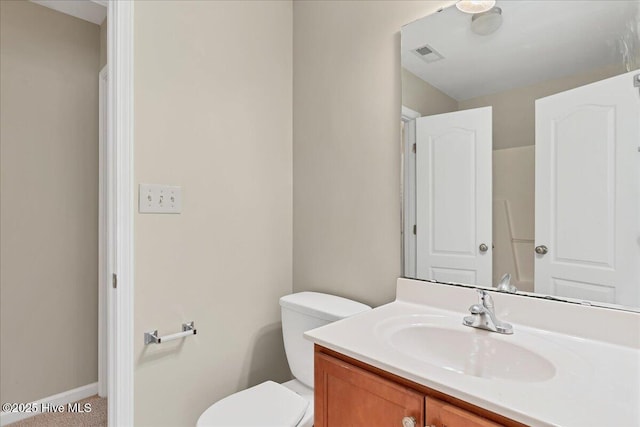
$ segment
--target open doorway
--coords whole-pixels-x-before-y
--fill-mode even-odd
[[[106,142],[106,88],[101,87],[106,80],[107,36],[107,3],[98,1],[48,2],[24,1],[2,2],[2,73],[2,202],[2,267],[2,356],[2,402],[16,402],[16,408],[3,408],[0,425],[50,425],[52,416],[92,418],[91,425],[106,425],[107,401],[107,295],[105,291],[107,273],[103,219],[105,206],[100,206],[101,189],[106,182],[100,163],[102,144]]]

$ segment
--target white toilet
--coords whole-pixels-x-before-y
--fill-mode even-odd
[[[368,306],[348,299],[326,294],[311,292],[302,292],[285,296],[280,299],[282,326],[285,350],[288,362],[295,379],[281,384],[269,381],[231,395],[215,403],[202,413],[197,423],[197,427],[227,427],[238,426],[271,427],[312,427],[314,422],[313,383],[314,379],[313,360],[313,343],[303,337],[303,332],[372,309]]]

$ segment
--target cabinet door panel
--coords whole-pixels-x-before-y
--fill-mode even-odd
[[[426,401],[426,409],[425,413],[427,426],[440,427],[501,427],[501,425],[490,421],[462,409],[458,408],[436,399],[427,396]]]
[[[315,427],[332,427],[369,426],[402,427],[402,421],[404,417],[414,417],[417,426],[422,426],[424,418],[424,396],[418,392],[385,379],[337,359],[317,352],[315,358]]]

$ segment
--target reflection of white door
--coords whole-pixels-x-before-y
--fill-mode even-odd
[[[417,278],[472,284],[491,285],[492,252],[492,240],[491,186],[492,114],[491,106],[475,109],[423,117],[416,119],[416,165],[417,269]]]
[[[535,292],[595,301],[640,306],[640,196],[640,102],[637,88],[633,88],[633,76],[637,71],[601,81],[541,99],[536,101],[536,127],[535,238],[537,247],[542,253],[547,248],[547,254],[535,254]]]

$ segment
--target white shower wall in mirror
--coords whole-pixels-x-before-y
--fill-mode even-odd
[[[404,173],[403,194],[404,277],[494,287],[507,272],[518,291],[640,310],[640,93],[636,83],[640,72],[640,1],[500,1],[485,15],[466,14],[453,6],[402,27],[402,62],[403,106],[421,116],[405,122],[404,143],[403,157]],[[462,144],[465,133],[478,140],[477,123],[453,123],[444,128],[440,121],[485,108],[491,112],[484,120],[489,133],[488,152],[479,163],[480,144]],[[478,267],[479,260],[490,262],[487,268]],[[489,218],[479,223],[478,215]]]

